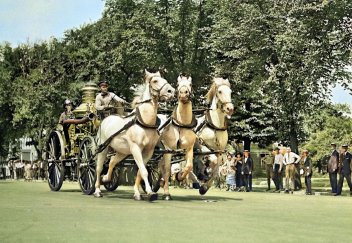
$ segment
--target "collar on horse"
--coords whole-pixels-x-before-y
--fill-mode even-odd
[[[141,115],[138,107],[136,107],[136,109],[135,116],[136,114],[135,120],[136,124],[140,125],[141,126],[148,129],[157,129],[160,123],[160,120],[157,116],[156,123],[154,125],[146,124],[143,120],[143,119]]]
[[[181,128],[192,129],[197,126],[197,121],[194,114],[192,112],[192,120],[190,124],[184,124],[177,120],[176,115],[176,109],[175,109],[172,114],[171,118],[172,124],[176,126],[177,127]]]
[[[218,131],[223,131],[227,130],[228,126],[227,118],[225,118],[224,126],[220,127],[216,126],[213,122],[209,111],[206,111],[205,114],[205,124],[209,126],[211,128]]]

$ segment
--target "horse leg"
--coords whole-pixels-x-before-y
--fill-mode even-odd
[[[98,154],[97,158],[96,171],[96,179],[95,188],[94,197],[102,197],[101,191],[100,188],[101,183],[100,182],[100,178],[103,167],[104,162],[107,155],[108,150],[107,148],[102,151],[102,152]]]
[[[135,191],[134,198],[136,200],[142,200],[142,198],[140,194],[139,187],[140,189],[141,182],[142,176],[141,178],[140,170],[138,170],[137,173],[136,180],[135,178],[134,191]]]
[[[113,170],[118,163],[122,161],[125,157],[125,155],[121,154],[116,154],[110,158],[109,166],[107,174],[103,176],[102,181],[103,183],[112,181],[111,180],[111,178]]]
[[[193,171],[193,146],[189,148],[185,155],[186,165],[182,173],[182,175],[178,174],[178,180],[181,181],[185,179],[188,174],[192,171]]]
[[[142,177],[144,181],[147,194],[150,195],[150,199],[148,200],[152,201],[157,199],[157,194],[153,192],[152,193],[151,187],[148,181],[148,172],[145,166],[143,158],[141,149],[140,148],[137,144],[133,143],[130,144],[130,149],[134,158],[135,161],[139,169],[141,176]],[[134,187],[135,196],[136,195],[140,195],[139,188]],[[149,157],[148,160],[149,160],[151,156],[147,156]],[[151,151],[151,155],[153,152],[154,151]]]
[[[164,192],[163,199],[166,200],[172,200],[171,196],[169,192],[169,182],[171,171],[171,162],[172,154],[164,154],[163,159],[163,165],[164,167],[162,177],[163,175],[164,183],[164,187],[163,185]]]
[[[218,176],[219,172],[219,167],[221,159],[221,156],[216,156],[218,157],[209,156],[214,158],[211,159],[211,164],[210,162],[209,166],[212,170],[211,176],[208,181],[199,188],[199,192],[202,196],[203,195],[208,191],[212,184],[215,178]]]

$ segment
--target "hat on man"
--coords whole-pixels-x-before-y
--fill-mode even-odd
[[[244,152],[249,152],[249,150],[244,150]]]
[[[331,146],[336,146],[336,143],[331,143]]]
[[[104,84],[107,85],[109,85],[109,82],[105,80],[101,80],[98,84],[99,87]]]
[[[347,150],[348,146],[347,144],[343,145],[342,144],[342,148],[346,148]]]
[[[68,105],[71,105],[72,107],[72,102],[68,99],[67,98],[64,102],[63,106],[64,108]]]

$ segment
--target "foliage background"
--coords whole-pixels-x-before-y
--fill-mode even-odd
[[[110,80],[111,88],[118,94],[131,101],[131,88],[141,82],[144,69],[148,67],[161,69],[168,80],[173,83],[181,72],[190,73],[194,81],[196,106],[204,105],[202,99],[213,77],[218,75],[230,78],[234,93],[233,100],[236,105],[236,111],[230,122],[230,139],[243,140],[247,149],[253,141],[264,147],[276,141],[289,145],[297,152],[299,144],[308,147],[318,159],[327,152],[330,141],[351,144],[351,116],[347,107],[333,106],[327,101],[332,87],[338,83],[348,89],[352,79],[346,67],[351,66],[352,28],[352,2],[347,0],[333,1],[260,0],[256,1],[230,0],[106,0],[102,18],[94,23],[66,31],[64,38],[35,43],[24,43],[13,49],[9,43],[1,43],[0,48],[0,154],[6,154],[9,142],[24,135],[38,142],[38,152],[43,146],[45,141],[44,130],[48,130],[56,124],[65,98],[73,99],[78,106],[80,102],[80,88],[88,81]]]

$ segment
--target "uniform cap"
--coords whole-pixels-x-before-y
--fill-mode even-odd
[[[103,80],[99,82],[98,84],[99,88],[102,84],[109,85],[109,82],[105,80]]]

